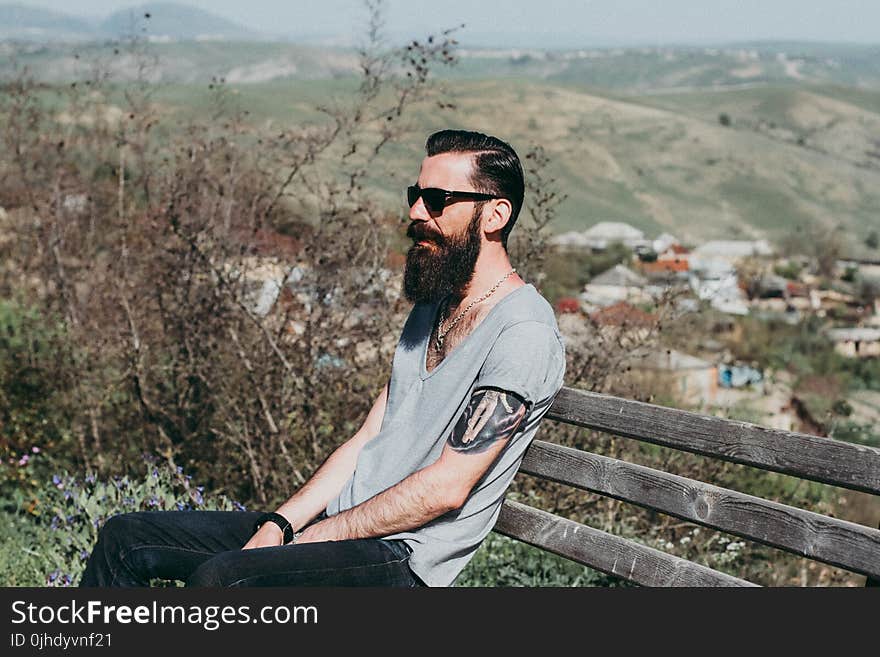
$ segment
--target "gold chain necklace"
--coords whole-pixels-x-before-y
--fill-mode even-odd
[[[517,271],[514,267],[494,285],[490,290],[480,297],[474,300],[462,311],[458,314],[448,327],[444,330],[445,319],[441,319],[438,328],[435,343],[435,349],[441,352],[443,346],[443,342],[446,336],[474,305],[485,300],[494,293],[507,278]]]

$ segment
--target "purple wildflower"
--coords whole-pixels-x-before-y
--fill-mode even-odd
[[[28,461],[29,461],[30,457],[28,454],[24,454],[20,459],[18,462],[18,466],[23,466],[27,465]]]
[[[40,453],[41,449],[37,446],[32,446],[32,452],[35,454]]]

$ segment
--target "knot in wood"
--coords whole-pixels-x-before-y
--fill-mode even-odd
[[[695,502],[695,513],[699,519],[704,520],[708,517],[710,511],[710,507],[709,502],[705,497],[699,496]]]

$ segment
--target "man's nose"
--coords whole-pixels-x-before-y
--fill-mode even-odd
[[[420,196],[410,208],[409,215],[410,220],[426,221],[430,221],[432,217],[425,206],[423,198]]]

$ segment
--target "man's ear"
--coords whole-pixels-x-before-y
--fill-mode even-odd
[[[512,212],[512,204],[508,199],[502,198],[489,203],[489,207],[484,211],[483,224],[484,230],[488,233],[494,233],[500,231],[505,227],[511,216]]]

